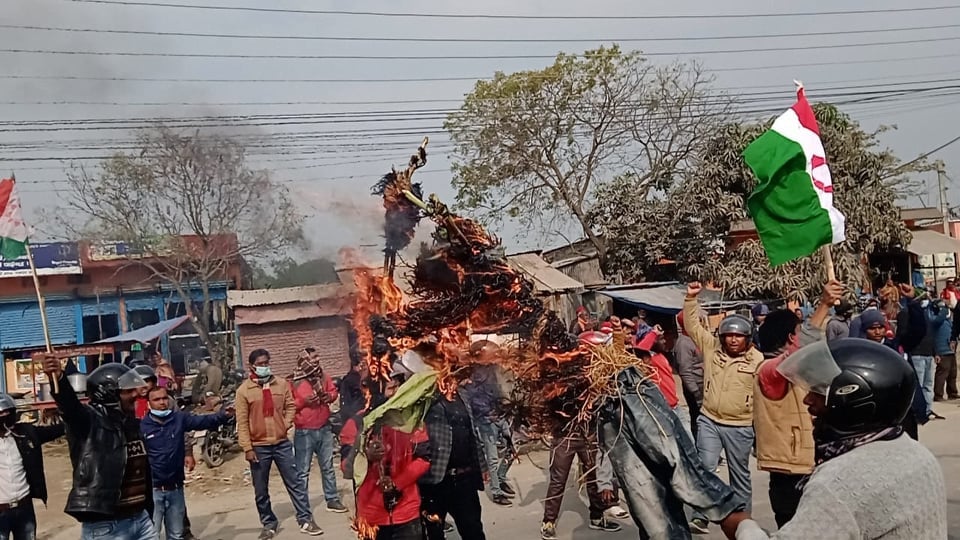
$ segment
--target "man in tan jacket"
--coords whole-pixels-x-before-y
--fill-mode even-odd
[[[759,346],[766,359],[759,369],[755,391],[754,427],[756,436],[758,468],[770,473],[769,496],[776,523],[780,528],[790,520],[796,512],[802,493],[802,484],[813,471],[815,465],[813,428],[812,419],[804,402],[807,392],[792,384],[776,370],[786,357],[801,347],[824,339],[831,308],[843,295],[843,285],[836,280],[825,284],[818,307],[808,322],[802,323],[790,309],[783,309],[771,312],[759,332]]]
[[[323,531],[314,522],[305,482],[299,477],[295,462],[293,445],[287,435],[293,426],[296,409],[294,398],[289,384],[284,379],[275,377],[271,372],[269,351],[258,349],[249,355],[250,377],[239,386],[236,393],[236,417],[239,443],[250,465],[252,482],[255,490],[255,501],[263,529],[259,537],[262,540],[274,538],[280,524],[272,509],[268,485],[272,463],[276,464],[295,510],[300,532],[313,536],[323,535]]]
[[[697,449],[704,466],[709,470],[716,470],[722,450],[726,454],[729,471],[729,481],[732,488],[744,501],[749,512],[752,495],[749,462],[754,440],[753,417],[754,379],[764,356],[752,346],[752,323],[741,315],[731,315],[721,321],[717,336],[704,327],[699,318],[700,307],[697,298],[702,290],[701,283],[689,283],[683,309],[684,329],[702,353],[704,365],[704,386],[701,413],[697,420]],[[692,531],[701,535],[708,533],[708,522],[703,515],[695,513],[690,525]]]

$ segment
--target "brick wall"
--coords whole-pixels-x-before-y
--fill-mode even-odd
[[[349,369],[348,323],[341,317],[321,317],[317,318],[268,323],[259,325],[240,325],[241,354],[245,364],[252,350],[262,348],[269,351],[274,374],[284,377],[292,373],[296,365],[297,354],[304,348],[311,346],[317,349],[322,358],[325,373],[331,376],[343,376]]]

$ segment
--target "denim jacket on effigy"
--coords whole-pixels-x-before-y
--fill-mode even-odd
[[[601,413],[601,432],[602,442],[619,481],[634,521],[640,530],[640,539],[667,540],[683,540],[692,538],[683,506],[688,505],[706,515],[710,521],[718,522],[733,512],[744,509],[746,503],[736,496],[732,489],[702,464],[693,443],[676,414],[669,408],[657,386],[634,368],[628,368],[617,376],[619,395],[607,401]]]

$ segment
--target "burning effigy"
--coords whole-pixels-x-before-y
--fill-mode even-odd
[[[652,371],[623,347],[622,334],[608,343],[593,343],[568,333],[565,323],[535,296],[533,283],[507,263],[498,239],[477,222],[454,213],[434,195],[424,197],[421,185],[412,181],[416,170],[426,165],[426,138],[403,171],[391,170],[373,188],[373,193],[382,197],[385,211],[385,253],[383,269],[356,269],[353,276],[357,292],[352,320],[369,377],[384,386],[400,357],[415,350],[432,371],[413,377],[396,396],[364,418],[364,430],[384,420],[414,430],[435,393],[451,395],[474,364],[491,359],[467,354],[473,334],[511,334],[520,338],[494,360],[516,380],[508,404],[514,417],[521,420],[528,434],[562,434],[577,430],[593,430],[580,436],[602,438],[618,476],[636,475],[635,467],[646,465],[657,470],[645,469],[660,489],[654,490],[620,478],[634,517],[647,515],[639,509],[650,496],[658,498],[661,521],[687,502],[712,517],[739,507],[730,489],[686,452],[693,444],[651,380]],[[407,269],[408,295],[395,282],[397,256],[412,243],[418,224],[426,218],[433,223],[432,245],[422,245],[414,264]],[[375,538],[377,528],[358,519],[353,526],[361,538]],[[362,479],[367,466],[362,462],[354,469],[355,479]],[[658,531],[658,525],[637,523],[642,530]]]

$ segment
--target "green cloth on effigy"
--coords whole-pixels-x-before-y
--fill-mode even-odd
[[[427,411],[433,400],[436,390],[437,373],[431,370],[415,374],[399,387],[395,395],[365,416],[363,420],[363,427],[357,439],[357,451],[354,467],[354,479],[357,486],[361,484],[367,472],[368,464],[364,453],[365,445],[365,435],[375,424],[379,423],[405,433],[411,433],[421,425]]]

